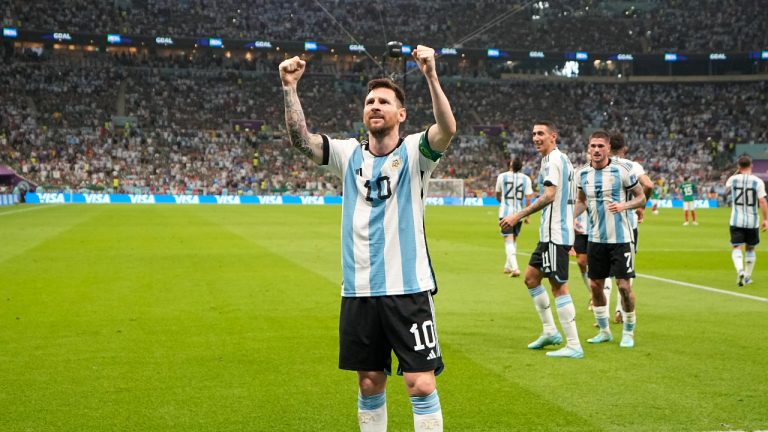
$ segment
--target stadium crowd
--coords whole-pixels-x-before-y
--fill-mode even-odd
[[[768,10],[762,3],[736,0],[690,0],[623,2],[603,0],[553,0],[523,4],[514,0],[391,0],[373,3],[362,0],[285,1],[267,0],[117,0],[113,2],[92,2],[84,0],[47,0],[41,1],[9,0],[2,10],[4,24],[28,29],[91,33],[156,34],[160,28],[165,36],[223,37],[275,41],[304,40],[344,43],[352,43],[350,33],[359,43],[385,45],[390,39],[447,48],[461,42],[466,47],[483,47],[494,46],[505,49],[544,50],[593,50],[622,52],[709,51],[744,51],[765,49],[768,36]],[[474,32],[498,18],[502,23],[479,34]]]

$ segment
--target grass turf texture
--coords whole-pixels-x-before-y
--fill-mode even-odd
[[[337,325],[340,293],[339,207],[281,206],[68,205],[0,208],[0,431],[160,430],[167,431],[213,430],[356,430],[356,374],[337,369]],[[427,212],[427,235],[440,290],[436,300],[438,330],[447,370],[437,381],[447,430],[476,431],[543,430],[715,430],[768,428],[765,323],[768,303],[642,278],[636,281],[638,316],[635,350],[619,349],[620,325],[611,325],[617,340],[597,347],[584,343],[584,360],[550,359],[524,347],[539,334],[541,325],[522,280],[503,276],[504,244],[497,233],[495,208],[429,208]],[[768,258],[759,251],[753,285],[737,288],[730,256],[727,209],[698,211],[700,226],[682,227],[682,210],[664,209],[641,226],[638,272],[768,298]],[[393,376],[388,387],[389,426],[392,431],[412,430],[412,416],[401,378]],[[571,285],[582,342],[596,333],[585,287],[572,264]],[[536,221],[524,226],[517,250],[530,254],[538,238]]]

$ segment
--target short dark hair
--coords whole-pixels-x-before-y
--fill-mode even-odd
[[[554,122],[547,120],[540,120],[534,122],[534,126],[537,125],[541,125],[545,126],[552,132],[557,133],[558,131],[556,126]]]
[[[519,157],[515,157],[511,162],[510,166],[513,172],[519,172],[522,168],[522,161]]]
[[[741,156],[740,156],[737,162],[739,167],[742,168],[749,168],[752,164],[752,159],[747,155],[743,155]]]
[[[368,93],[377,88],[386,88],[391,90],[395,93],[396,97],[402,106],[405,106],[405,94],[401,87],[396,84],[395,82],[388,78],[378,78],[368,81]]]
[[[614,132],[610,134],[609,144],[612,152],[618,152],[626,148],[626,141],[624,135],[619,132]]]
[[[610,145],[610,135],[607,131],[603,130],[596,130],[589,136],[589,140],[596,139],[605,139]]]

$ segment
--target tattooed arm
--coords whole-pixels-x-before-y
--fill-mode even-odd
[[[293,147],[316,163],[320,164],[323,160],[323,139],[321,135],[317,134],[309,134],[305,118],[297,92],[297,83],[305,71],[306,62],[301,60],[297,57],[283,61],[279,66],[280,75],[282,83],[285,105],[286,124],[289,136]]]

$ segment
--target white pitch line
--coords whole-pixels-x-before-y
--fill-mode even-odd
[[[742,293],[718,289],[701,285],[684,282],[645,274],[636,273],[637,276],[668,283],[680,285],[703,290],[723,294],[755,300],[764,302],[768,302],[768,298],[760,297]]]
[[[43,208],[47,208],[58,207],[58,205],[35,205],[35,206],[27,208],[20,209],[8,211],[6,212],[0,212],[0,216],[4,216],[5,215],[19,213],[34,210]]]

